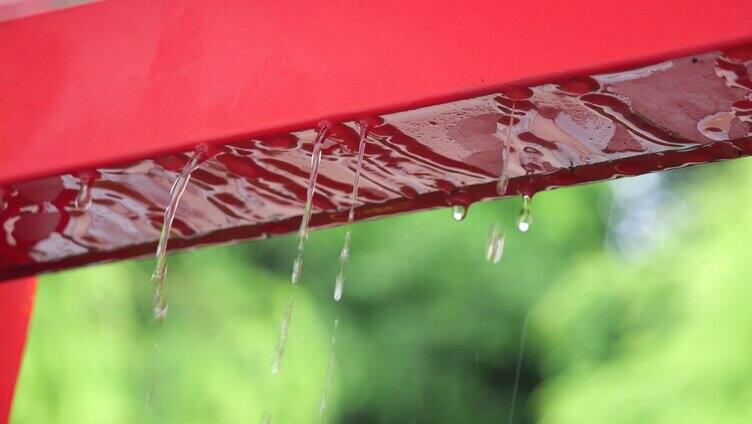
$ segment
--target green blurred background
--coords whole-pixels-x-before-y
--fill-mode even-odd
[[[158,354],[153,349],[158,333],[150,321],[152,288],[148,281],[154,261],[125,262],[42,276],[12,417],[12,423],[258,423],[266,411],[278,423],[318,422],[319,401],[326,385],[333,318],[340,320],[335,349],[337,363],[324,419],[332,423],[505,423],[509,418],[523,322],[529,317],[513,423],[752,423],[752,264],[749,239],[752,227],[752,161],[743,160],[543,193],[533,199],[533,228],[523,235],[514,229],[519,198],[473,205],[463,223],[453,222],[447,209],[355,224],[343,301],[331,301],[344,227],[313,232],[306,248],[302,284],[296,291],[283,374],[274,377],[269,373],[283,309],[292,292],[289,277],[296,241],[294,236],[238,245],[210,248],[170,257],[168,279],[169,316],[160,331]],[[507,237],[504,258],[495,266],[485,260],[487,232],[495,220],[501,220]],[[151,413],[142,412],[152,377],[158,381]]]

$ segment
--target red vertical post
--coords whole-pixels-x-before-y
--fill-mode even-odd
[[[29,319],[33,308],[36,284],[36,277],[21,279],[0,283],[0,423],[7,423],[10,415],[15,386],[26,340]]]

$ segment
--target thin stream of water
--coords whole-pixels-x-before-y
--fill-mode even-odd
[[[308,238],[309,228],[309,224],[313,207],[313,197],[315,192],[316,182],[318,175],[321,156],[321,149],[324,142],[330,126],[327,122],[319,125],[319,131],[313,146],[311,161],[311,167],[307,192],[306,202],[302,217],[298,235],[299,243],[298,241],[297,254],[293,266],[291,282],[296,285],[299,281],[302,269],[302,263],[305,244]]]
[[[284,307],[280,327],[280,331],[277,345],[274,353],[271,370],[272,374],[279,374],[282,370],[284,359],[287,340],[289,329],[295,297],[295,292],[294,290]]]
[[[288,335],[295,297],[295,288],[300,279],[304,249],[308,237],[310,220],[313,207],[313,200],[322,152],[321,150],[330,126],[328,123],[321,123],[318,133],[313,145],[311,160],[311,166],[306,196],[306,201],[298,234],[297,254],[294,261],[291,279],[293,286],[293,292],[283,310],[278,341],[274,353],[271,369],[272,375],[281,374],[283,367]],[[262,417],[262,424],[271,424],[272,416],[269,411],[265,411]]]
[[[333,323],[329,362],[328,365],[326,382],[319,405],[318,416],[318,423],[323,424],[325,421],[325,411],[328,405],[328,400],[337,366],[336,343],[338,324],[339,323],[338,318],[335,317]]]
[[[163,323],[167,313],[167,307],[164,292],[167,268],[167,261],[166,254],[168,241],[175,215],[181,198],[186,188],[192,174],[199,166],[202,158],[209,148],[200,144],[173,184],[170,191],[170,198],[164,214],[164,220],[156,253],[156,265],[150,281],[155,285],[154,305],[153,310],[155,324],[159,329]],[[150,369],[151,379],[143,413],[148,414],[151,410],[158,380],[156,373],[159,351],[159,341],[162,333],[158,330],[150,359]],[[88,203],[92,202],[90,190],[83,187],[89,187],[91,182],[88,176],[81,179],[81,189],[76,199],[76,207],[80,207],[79,198],[88,196]]]
[[[155,287],[154,306],[153,310],[155,322],[158,325],[162,324],[166,316],[168,304],[166,304],[164,291],[167,268],[167,259],[166,254],[168,241],[172,226],[179,203],[193,172],[199,167],[201,159],[208,149],[206,145],[200,145],[196,150],[171,187],[169,202],[164,213],[164,220],[156,253],[156,265],[151,280]]]
[[[494,264],[498,263],[501,259],[503,255],[505,240],[505,235],[501,226],[500,222],[496,221],[492,227],[489,233],[486,252],[486,257],[488,261]]]
[[[144,414],[150,413],[156,391],[158,381],[157,374],[157,359],[159,356],[159,338],[160,334],[158,333],[154,344],[152,353],[150,356],[149,374],[151,377],[144,407]],[[142,416],[138,423],[143,423],[145,417]]]
[[[515,379],[513,389],[511,402],[510,409],[510,413],[508,423],[512,424],[513,420],[517,394],[518,393],[519,383],[521,373],[522,363],[524,355],[524,349],[526,341],[526,337],[528,324],[528,316],[526,316],[524,320],[521,332],[521,337],[515,374]]]
[[[514,116],[516,109],[516,103],[513,101],[510,117],[507,124],[506,139],[502,144],[501,170],[497,184],[497,193],[503,196],[506,192],[508,184],[509,178],[508,168],[510,151],[510,147],[512,140],[514,121]],[[499,262],[503,255],[505,240],[505,235],[500,222],[496,221],[491,228],[489,232],[486,251],[486,257],[488,261],[494,264]]]
[[[340,265],[339,272],[336,278],[333,297],[336,302],[341,300],[345,278],[345,268],[349,258],[351,238],[351,225],[354,219],[355,213],[355,205],[357,200],[362,161],[363,161],[364,153],[368,131],[367,123],[361,121],[360,126],[360,133],[356,167],[352,193],[350,199],[350,206],[348,214],[347,228],[343,246],[340,255]]]

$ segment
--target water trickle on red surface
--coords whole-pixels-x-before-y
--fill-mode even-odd
[[[505,87],[498,93],[370,118],[368,142],[363,149],[355,221],[436,207],[467,206],[476,201],[498,197],[497,184],[503,169],[506,196],[533,194],[548,189],[726,159],[752,154],[752,89],[749,47],[688,57],[621,72],[564,79],[540,85]],[[252,138],[211,146],[211,154],[185,188],[181,206],[174,216],[170,250],[237,240],[256,240],[300,230],[303,212],[310,199],[310,229],[348,222],[359,136],[357,121],[334,124],[320,146],[321,157],[315,191],[309,196],[310,163],[318,131],[306,130]],[[175,152],[150,159],[27,181],[5,183],[0,208],[0,278],[5,279],[106,260],[152,255],[158,242],[174,174],[189,162],[191,153]],[[81,175],[96,175],[87,185],[78,208],[75,200],[82,193]],[[80,208],[90,195],[91,208]],[[455,200],[458,192],[467,198],[460,203]]]

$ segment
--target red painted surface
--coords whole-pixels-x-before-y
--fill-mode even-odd
[[[0,284],[0,423],[6,423],[10,415],[15,385],[23,354],[27,333],[27,329],[33,306],[36,283],[35,278],[25,278]]]
[[[320,119],[347,120],[362,114],[378,114],[491,93],[510,83],[535,83],[570,74],[589,74],[662,60],[752,40],[752,2],[733,0],[668,0],[656,2],[543,1],[507,2],[491,0],[468,2],[441,2],[386,0],[376,2],[330,1],[256,1],[232,0],[221,3],[162,0],[109,0],[0,23],[0,178],[0,182],[18,181],[188,149],[198,142],[217,142],[314,127]]]

